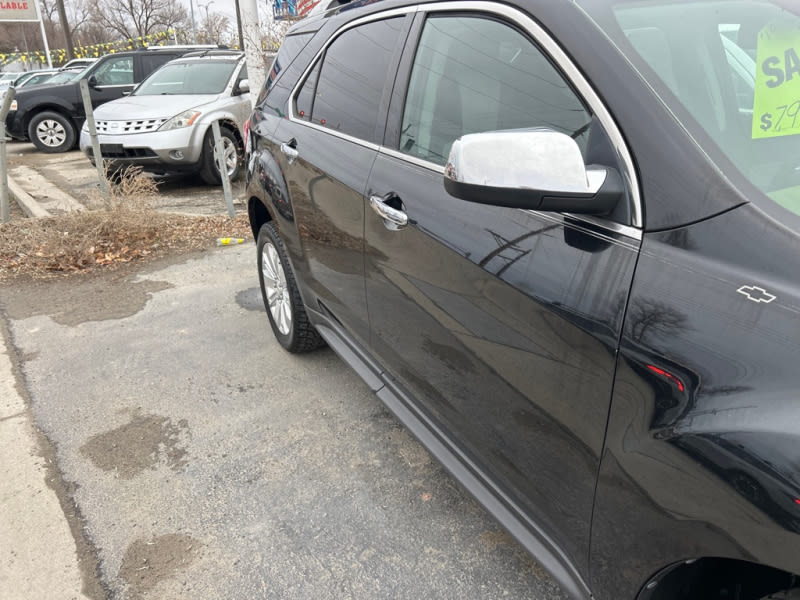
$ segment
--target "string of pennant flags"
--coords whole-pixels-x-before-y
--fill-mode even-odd
[[[184,36],[184,32],[176,32],[172,29],[161,32],[119,40],[113,42],[93,44],[84,46],[80,44],[72,49],[74,58],[96,58],[107,54],[154,45],[161,46],[166,45],[176,35]],[[44,51],[37,50],[26,52],[0,53],[0,65],[5,65],[17,61],[24,61],[46,63],[46,55]],[[60,64],[67,61],[67,53],[65,48],[51,49],[50,54],[54,65]]]
[[[108,54],[145,47],[156,46],[166,46],[173,40],[179,38],[183,40],[190,39],[190,34],[184,31],[177,31],[171,29],[161,32],[119,40],[112,42],[95,44],[84,46],[80,44],[72,49],[74,58],[96,58]],[[45,51],[38,51],[4,53],[0,53],[0,67],[16,61],[46,63],[46,56]],[[64,48],[50,50],[51,60],[54,65],[58,65],[67,61],[67,53]],[[267,48],[262,41],[263,50],[274,50],[274,48]],[[238,49],[238,45],[234,45],[232,49]]]

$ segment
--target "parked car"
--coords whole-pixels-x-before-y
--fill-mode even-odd
[[[61,67],[61,69],[79,68],[83,69],[91,65],[96,62],[97,58],[75,58],[70,60]]]
[[[4,89],[10,86],[15,79],[22,74],[18,72],[6,72],[4,73],[0,73],[0,89]]]
[[[213,122],[219,122],[228,177],[235,178],[239,172],[243,153],[242,128],[252,109],[244,52],[216,50],[192,53],[164,65],[149,76],[127,97],[104,104],[94,112],[102,158],[118,168],[136,164],[147,171],[159,173],[182,172],[198,172],[206,183],[216,185],[220,184],[220,174],[214,158]],[[93,162],[93,150],[87,124],[81,131],[80,147]]]
[[[386,0],[351,4],[299,22],[289,30],[246,128],[246,176],[250,222],[257,241],[257,268],[268,319],[277,342],[290,352],[310,351],[325,342],[350,364],[384,403],[555,577],[570,597],[601,600],[800,599],[800,368],[800,109],[800,8],[788,0],[682,1],[573,0],[443,1]]]
[[[10,87],[14,87],[15,90],[25,86],[32,82],[34,85],[51,77],[53,74],[58,72],[58,70],[47,70],[34,70],[26,72],[17,73],[15,78],[9,80],[8,85],[0,85],[0,99],[4,97]]]
[[[83,71],[79,77],[63,84],[38,87],[18,92],[6,120],[8,134],[17,140],[30,140],[39,150],[49,153],[65,152],[73,148],[78,141],[78,134],[85,118],[84,107],[80,92],[80,80],[87,79],[93,108],[122,96],[153,71],[165,63],[199,48],[183,46],[165,46],[111,54],[101,57]]]
[[[80,69],[39,69],[22,73],[12,80],[8,87],[14,87],[16,91],[25,87],[29,87],[46,83],[61,83],[75,79],[80,72]],[[0,98],[6,94],[7,87],[0,90]],[[60,76],[54,80],[53,79],[56,75]]]

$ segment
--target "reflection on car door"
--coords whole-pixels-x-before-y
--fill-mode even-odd
[[[433,14],[425,21],[418,45],[406,49],[397,79],[403,81],[403,64],[409,63],[408,92],[394,95],[387,138],[370,175],[368,193],[409,217],[408,225],[400,228],[370,210],[365,220],[366,292],[372,330],[371,347],[403,393],[412,395],[433,420],[464,445],[459,449],[492,478],[503,495],[535,518],[541,533],[586,573],[594,487],[609,407],[616,348],[638,248],[636,241],[605,227],[571,217],[469,203],[448,196],[442,182],[443,165],[453,139],[472,132],[542,126],[571,134],[585,152],[594,119],[544,54],[519,29],[486,16]],[[389,139],[396,118],[396,139]]]
[[[400,17],[368,23],[346,30],[331,43],[310,70],[297,92],[293,119],[281,121],[274,135],[281,149],[277,156],[286,179],[296,222],[303,224],[297,229],[301,248],[293,250],[303,258],[294,265],[301,279],[308,283],[322,306],[311,307],[316,310],[323,309],[351,327],[351,331],[365,346],[368,340],[364,282],[363,236],[364,218],[364,192],[369,172],[377,152],[377,142],[383,133],[379,115],[385,120],[387,89],[402,47],[400,40],[404,19]]]

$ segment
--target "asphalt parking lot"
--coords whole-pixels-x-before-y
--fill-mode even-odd
[[[299,598],[563,598],[555,583],[452,479],[408,433],[348,367],[327,349],[303,356],[287,355],[272,338],[257,285],[253,242],[105,274],[2,285],[0,299],[7,349],[18,370],[17,383],[38,436],[36,453],[48,464],[47,485],[57,494],[74,539],[83,595],[90,598]],[[42,556],[40,569],[54,568]],[[164,195],[163,202],[182,203]]]

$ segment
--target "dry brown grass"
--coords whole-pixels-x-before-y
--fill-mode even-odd
[[[156,184],[135,169],[123,173],[117,185],[112,186],[109,207],[101,208],[106,205],[99,197],[95,200],[93,209],[45,219],[21,219],[0,225],[0,280],[24,275],[38,278],[51,277],[64,274],[114,268],[133,261],[143,261],[168,254],[202,249],[214,245],[217,237],[252,238],[246,215],[240,215],[233,219],[225,216],[195,217],[157,212],[153,207],[152,199],[157,192]]]

